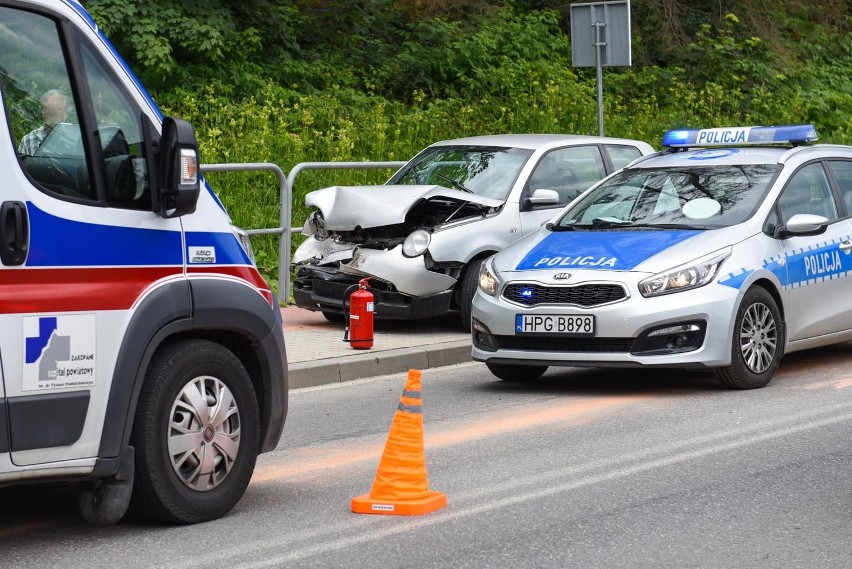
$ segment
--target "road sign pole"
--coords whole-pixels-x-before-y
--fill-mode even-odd
[[[601,41],[601,29],[607,24],[604,22],[593,22],[592,25],[595,29],[596,66],[597,92],[598,124],[599,136],[604,136],[603,103],[603,92],[602,85],[603,81],[602,72],[602,61],[601,50],[607,43]]]

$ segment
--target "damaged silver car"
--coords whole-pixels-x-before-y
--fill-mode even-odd
[[[534,231],[595,182],[654,149],[642,141],[607,137],[541,134],[480,136],[439,142],[426,148],[395,173],[385,185],[349,187],[335,186],[308,193],[304,203],[316,209],[306,223],[303,233],[309,237],[293,254],[293,297],[298,306],[323,313],[331,321],[344,321],[347,293],[361,278],[370,277],[370,290],[375,296],[376,319],[423,319],[459,310],[463,327],[470,327],[471,302],[476,290],[481,261],[523,236]]]

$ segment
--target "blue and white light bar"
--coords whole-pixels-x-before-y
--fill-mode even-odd
[[[781,144],[799,144],[817,141],[818,137],[813,124],[802,125],[733,127],[702,129],[694,129],[672,130],[666,132],[663,138],[662,145],[666,147],[694,147]]]

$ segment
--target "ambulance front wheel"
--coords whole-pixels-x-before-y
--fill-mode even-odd
[[[133,504],[146,515],[160,521],[183,524],[202,522],[220,517],[232,509],[246,490],[255,465],[259,444],[259,414],[256,396],[250,379],[243,365],[229,350],[214,342],[196,339],[179,341],[168,346],[155,356],[142,389],[134,423],[132,439],[136,455],[135,483],[133,490]]]

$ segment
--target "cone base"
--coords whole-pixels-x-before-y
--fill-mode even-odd
[[[430,492],[427,496],[420,499],[384,501],[371,498],[369,494],[365,494],[352,499],[351,506],[352,512],[364,514],[403,515],[419,515],[428,513],[447,506],[447,496],[441,492]]]

